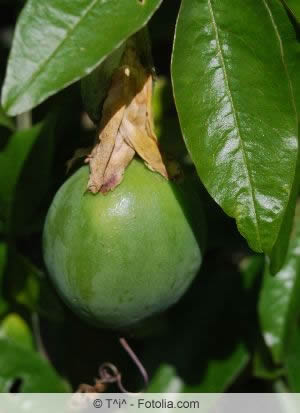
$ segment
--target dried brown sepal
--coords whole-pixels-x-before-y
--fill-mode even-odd
[[[150,169],[159,173],[167,179],[168,174],[159,149],[153,127],[151,102],[152,98],[152,75],[142,65],[139,60],[133,43],[128,43],[123,57],[121,66],[114,73],[109,91],[103,107],[103,112],[97,141],[92,151],[86,160],[90,166],[90,175],[87,189],[93,193],[100,192],[104,193],[114,189],[122,180],[126,168],[136,153],[142,158]]]

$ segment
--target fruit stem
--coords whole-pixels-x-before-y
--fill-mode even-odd
[[[26,112],[25,112],[18,115],[16,119],[17,130],[21,130],[30,129],[32,126],[32,112],[30,111]]]

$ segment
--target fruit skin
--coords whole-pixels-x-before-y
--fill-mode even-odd
[[[62,185],[54,198],[46,219],[43,237],[44,259],[51,278],[63,299],[72,310],[87,321],[98,326],[119,329],[133,325],[144,319],[164,310],[177,301],[187,289],[197,273],[202,261],[202,238],[204,231],[201,205],[199,200],[190,192],[150,171],[139,160],[133,160],[125,173],[124,180],[116,189],[105,196],[101,194],[93,195],[86,191],[89,171],[88,167],[82,167]]]

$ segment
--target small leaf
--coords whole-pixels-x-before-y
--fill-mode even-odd
[[[0,337],[6,337],[15,344],[23,347],[29,350],[34,350],[33,339],[31,331],[25,321],[17,314],[11,313],[4,318],[0,325]]]
[[[275,276],[271,276],[267,268],[265,272],[259,305],[259,311],[260,321],[265,342],[270,349],[272,353],[274,361],[278,363],[282,361],[289,343],[289,338],[293,329],[295,328],[297,319],[300,313],[300,309],[298,304],[300,299],[300,227],[300,205],[298,205],[296,211],[293,233],[285,263],[283,267]]]
[[[184,384],[181,378],[177,375],[174,367],[169,365],[161,365],[155,374],[147,388],[147,393],[178,393],[183,392]]]
[[[41,356],[37,353],[26,349],[21,346],[17,345],[12,341],[7,338],[0,338],[0,392],[8,392],[17,379],[21,380],[20,387],[20,392],[59,392],[65,392],[69,390],[68,386],[57,374],[47,361],[41,358]]]
[[[80,0],[74,0],[70,2],[63,0],[53,0],[49,3],[38,0],[29,0],[20,15],[16,29],[2,94],[3,107],[10,115],[15,115],[33,108],[47,98],[68,85],[88,74],[125,40],[147,23],[154,12],[159,6],[162,0],[147,0],[142,3],[137,0],[111,0],[107,1],[97,0],[86,1]]]
[[[293,92],[287,62],[295,53],[296,38],[291,24],[281,3],[276,0],[243,1],[227,0],[220,2],[213,0],[183,0],[177,24],[172,65],[172,75],[176,104],[184,137],[200,177],[208,191],[225,212],[236,219],[239,230],[254,251],[270,253],[276,241],[290,197],[296,168],[298,141],[297,117]]]

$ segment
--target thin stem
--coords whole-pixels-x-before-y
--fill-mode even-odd
[[[100,366],[99,370],[99,374],[101,383],[107,384],[116,383],[118,386],[121,392],[125,393],[134,394],[139,394],[137,393],[133,393],[128,391],[124,386],[122,382],[122,376],[120,372],[116,366],[111,363],[106,362]],[[134,352],[129,345],[125,338],[120,338],[119,340],[121,345],[130,357],[134,363],[137,367],[143,378],[145,387],[148,385],[148,374],[146,370]]]
[[[17,116],[16,119],[17,130],[21,130],[28,129],[32,127],[32,112],[30,111],[28,111]]]
[[[145,387],[147,387],[149,380],[148,374],[146,370],[141,362],[137,356],[131,348],[125,338],[120,338],[120,343],[124,349],[128,354],[131,358],[135,365],[136,365],[142,376],[144,381]]]

